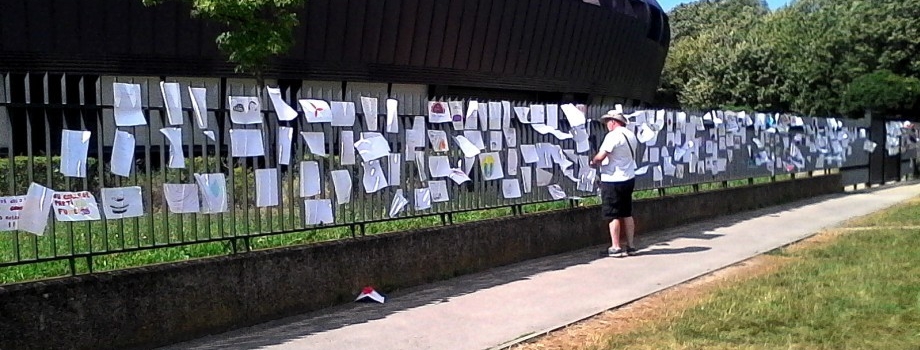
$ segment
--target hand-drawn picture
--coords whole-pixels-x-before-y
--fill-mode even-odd
[[[103,211],[106,220],[144,216],[144,212],[142,190],[138,185],[131,187],[109,188],[103,188],[101,191]]]

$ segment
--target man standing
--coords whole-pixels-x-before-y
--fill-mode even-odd
[[[613,245],[608,250],[608,256],[621,257],[628,255],[634,255],[636,251],[634,244],[634,221],[632,215],[632,195],[635,187],[636,151],[638,141],[634,133],[627,128],[628,120],[619,112],[611,110],[601,118],[601,122],[606,124],[608,131],[597,154],[590,162],[591,166],[600,166],[600,187],[602,199],[602,212],[605,220],[609,220],[609,231]],[[621,233],[625,233],[626,240],[625,245],[621,241]]]

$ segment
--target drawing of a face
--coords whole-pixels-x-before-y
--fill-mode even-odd
[[[259,111],[259,103],[255,100],[250,100],[249,104],[248,111],[252,112],[253,111]]]

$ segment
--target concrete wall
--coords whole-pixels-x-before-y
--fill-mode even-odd
[[[392,233],[350,240],[255,252],[104,273],[0,287],[0,349],[75,349],[146,348],[180,341],[350,301],[361,286],[372,284],[387,290],[415,285],[525,260],[605,243],[609,239],[597,207],[562,210],[405,232]],[[640,228],[644,232],[671,227],[702,219],[841,191],[839,174],[819,177],[647,200],[637,202],[634,209]],[[655,214],[655,220],[642,220]]]

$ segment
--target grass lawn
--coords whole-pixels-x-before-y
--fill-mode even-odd
[[[609,336],[603,349],[914,349],[920,349],[920,228],[920,198],[867,217],[851,221],[838,237],[825,245],[809,249],[783,249],[770,253],[788,260],[788,264],[774,272],[718,290],[687,309],[678,312],[675,318],[665,322],[651,323],[625,335]]]

